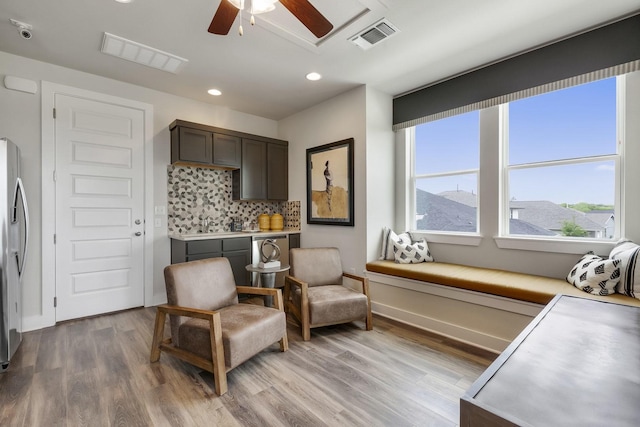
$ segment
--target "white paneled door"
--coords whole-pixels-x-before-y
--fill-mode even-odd
[[[56,321],[60,321],[140,306],[144,304],[143,266],[144,256],[144,113],[139,109],[61,94],[55,94],[55,149],[56,233],[55,252],[56,274]]]

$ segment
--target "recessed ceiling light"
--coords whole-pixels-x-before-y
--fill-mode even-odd
[[[322,77],[319,73],[315,72],[312,72],[308,74],[307,73],[306,78],[311,81],[316,81],[321,79]]]
[[[115,0],[116,2],[121,3],[129,3],[133,0]]]
[[[215,96],[219,96],[223,93],[220,90],[216,89],[211,89],[207,92],[211,95]]]

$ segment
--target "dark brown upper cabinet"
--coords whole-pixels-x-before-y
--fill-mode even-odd
[[[272,142],[242,138],[242,161],[240,169],[233,171],[232,180],[232,196],[234,200],[265,200],[284,201],[288,200],[288,144],[282,141]]]
[[[239,168],[241,163],[241,136],[224,133],[224,130],[198,124],[176,120],[170,125],[171,135],[171,163],[188,164],[229,168]]]
[[[279,200],[284,201],[288,200],[288,145],[269,143],[267,146],[267,199],[272,200]]]
[[[171,132],[171,163],[232,169],[232,199],[237,200],[263,200],[284,201],[288,200],[288,142],[281,140],[179,120],[175,120],[169,127]]]

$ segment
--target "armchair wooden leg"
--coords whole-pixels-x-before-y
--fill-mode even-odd
[[[210,337],[212,356],[213,371],[216,394],[220,396],[226,393],[228,389],[224,356],[220,316],[220,313],[215,313],[210,320]]]
[[[367,331],[371,331],[373,329],[372,316],[371,310],[369,309],[367,313],[367,314],[365,322],[366,329]]]
[[[160,345],[163,339],[165,322],[166,317],[166,313],[158,308],[156,314],[154,331],[150,357],[150,362],[156,362],[159,360],[161,352]]]
[[[288,344],[288,337],[286,333],[285,334],[279,342],[281,352],[283,352],[287,351],[289,347]]]
[[[302,336],[304,341],[309,341],[310,339],[310,328],[307,322],[306,327],[303,323],[302,330]]]

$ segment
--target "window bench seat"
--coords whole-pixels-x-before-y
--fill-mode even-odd
[[[372,307],[375,313],[465,342],[497,353],[501,352],[542,309],[548,303],[558,294],[564,294],[640,307],[640,300],[620,294],[602,296],[585,293],[563,280],[500,270],[437,262],[428,262],[416,264],[397,264],[391,260],[368,262],[366,268],[371,285]]]
[[[495,295],[523,301],[546,305],[559,293],[640,307],[640,299],[633,298],[620,294],[602,296],[589,294],[573,286],[564,280],[500,270],[437,262],[425,262],[417,264],[400,264],[386,260],[367,263],[366,267],[367,271],[390,275]]]

